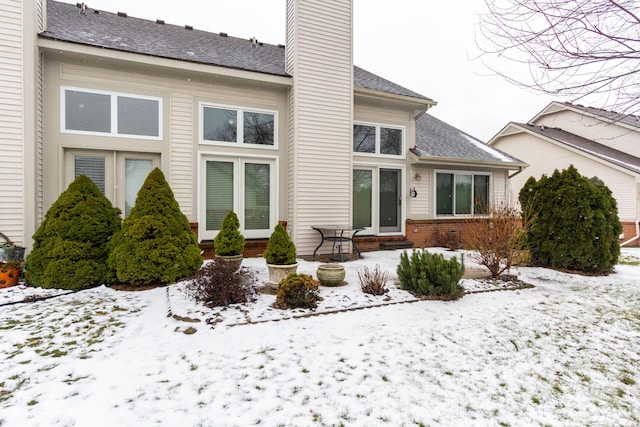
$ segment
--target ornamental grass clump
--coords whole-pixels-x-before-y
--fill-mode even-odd
[[[458,258],[446,259],[440,254],[433,254],[423,250],[413,250],[410,257],[405,250],[400,256],[400,263],[397,268],[397,274],[402,288],[411,292],[418,296],[423,296],[436,299],[458,299],[464,295],[464,288],[458,284],[464,273],[464,257],[459,263]]]
[[[382,271],[379,264],[376,264],[373,269],[365,266],[360,270],[357,271],[361,286],[361,290],[365,293],[378,296],[386,294],[389,290],[387,286],[388,274],[386,271]]]
[[[235,212],[230,211],[223,220],[221,229],[216,236],[214,240],[214,246],[216,255],[229,256],[241,255],[244,250],[245,239],[239,230],[240,223]]]
[[[120,283],[132,286],[154,285],[170,283],[193,275],[202,264],[203,260],[196,236],[190,228],[188,220],[182,212],[161,170],[156,167],[148,176],[138,193],[135,204],[127,218],[123,221],[122,228],[112,239],[112,250],[108,260],[109,266],[115,270],[117,279]]]
[[[31,285],[46,288],[55,288],[73,290],[79,290],[112,282],[114,278],[113,271],[106,266],[109,253],[109,244],[113,235],[121,228],[120,210],[114,207],[93,182],[86,175],[79,175],[58,198],[48,210],[43,221],[33,236],[34,244],[25,261],[25,279]]]
[[[252,270],[246,266],[239,269],[227,262],[215,260],[206,264],[196,272],[192,280],[187,286],[187,293],[198,302],[210,308],[218,306],[227,306],[231,304],[255,302],[256,289],[255,284],[257,280]]]
[[[321,300],[319,293],[319,282],[315,280],[310,276],[305,274],[290,274],[280,282],[276,296],[276,301],[274,306],[281,309],[300,308],[317,308],[317,302]]]

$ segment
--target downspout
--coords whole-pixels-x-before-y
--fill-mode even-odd
[[[639,219],[635,222],[636,236],[620,244],[621,247],[625,246],[636,240],[638,240],[640,237],[640,219]]]
[[[518,171],[517,171],[511,175],[508,176],[509,180],[510,179],[514,177],[522,172],[523,172],[524,168],[522,167],[523,166],[519,167]]]

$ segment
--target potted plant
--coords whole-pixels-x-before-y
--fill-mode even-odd
[[[222,227],[214,239],[215,257],[218,261],[229,263],[239,269],[242,262],[245,240],[244,236],[239,232],[239,221],[235,212],[230,211],[223,220]]]
[[[16,285],[18,281],[23,268],[25,248],[20,246],[15,245],[1,232],[0,235],[6,242],[0,245],[0,288],[4,288]]]
[[[285,228],[279,223],[275,228],[271,235],[266,249],[264,253],[264,257],[266,261],[269,272],[269,283],[273,289],[277,289],[279,282],[288,275],[296,272],[297,268],[296,250],[295,245],[291,240]]]

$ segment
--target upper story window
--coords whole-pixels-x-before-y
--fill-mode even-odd
[[[399,127],[393,127],[370,124],[354,124],[353,139],[353,152],[358,153],[386,155],[389,156],[402,156],[404,144],[404,129]]]
[[[162,98],[67,87],[61,87],[61,131],[67,133],[91,134],[150,139],[161,139],[162,119]]]
[[[485,215],[489,213],[490,187],[490,175],[486,174],[478,174],[462,172],[438,172],[436,175],[436,215]]]
[[[206,143],[222,143],[254,145],[272,148],[276,148],[277,135],[275,123],[277,115],[275,112],[251,111],[240,108],[202,105],[201,110],[201,142]]]

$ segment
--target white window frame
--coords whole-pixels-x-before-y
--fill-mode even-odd
[[[353,123],[351,135],[351,150],[353,155],[360,156],[374,156],[378,158],[403,159],[406,157],[406,127],[402,126],[379,123],[359,121],[354,121]],[[353,151],[353,127],[357,125],[368,126],[375,127],[375,153],[369,153]],[[400,151],[400,155],[388,154],[381,154],[381,128],[402,130],[402,137]]]
[[[222,155],[218,153],[199,152],[198,192],[198,206],[199,240],[213,240],[220,230],[206,230],[206,161],[212,161],[229,162],[234,164],[233,210],[236,214],[240,223],[239,229],[245,238],[268,238],[278,221],[279,185],[278,179],[279,163],[278,157],[272,156],[247,156],[239,154]],[[247,163],[270,164],[270,177],[271,187],[269,203],[269,228],[262,230],[248,230],[244,228],[245,221],[244,202],[244,167]]]
[[[406,215],[407,199],[405,195],[406,189],[406,169],[404,165],[392,164],[381,164],[359,163],[354,163],[351,175],[351,185],[353,185],[353,169],[366,170],[371,170],[373,179],[372,186],[372,226],[365,229],[358,234],[360,235],[391,236],[404,235],[406,230]],[[400,171],[400,194],[402,198],[400,206],[400,230],[392,232],[380,232],[380,169],[392,169]]]
[[[278,150],[278,112],[274,110],[251,108],[203,102],[199,102],[199,143],[203,145],[211,145],[250,148],[269,150]],[[236,111],[237,117],[236,123],[237,127],[236,137],[238,138],[236,142],[204,140],[204,108],[215,108]],[[244,142],[244,113],[248,113],[269,114],[274,116],[274,145],[251,144]]]
[[[120,92],[100,90],[68,86],[60,86],[60,132],[68,134],[89,135],[125,138],[152,140],[163,140],[163,99],[160,97],[149,96]],[[110,96],[111,121],[110,126],[110,132],[101,132],[66,129],[66,98],[65,94],[67,90],[95,94]],[[123,134],[117,132],[118,126],[118,105],[117,100],[118,96],[146,100],[158,101],[158,136]]]
[[[150,153],[93,149],[64,148],[64,179],[63,188],[67,188],[71,182],[75,179],[75,156],[82,156],[105,157],[105,196],[111,201],[113,205],[121,209],[123,217],[125,212],[125,159],[140,159],[153,161],[153,167],[160,167],[161,155],[157,153]]]
[[[478,214],[474,213],[468,214],[456,214],[455,201],[455,175],[472,175],[472,210],[474,207],[473,201],[475,192],[475,182],[473,178],[477,175],[488,176],[489,180],[488,188],[489,194],[487,195],[489,204],[488,209],[491,209],[493,197],[493,174],[490,172],[468,171],[458,170],[445,170],[435,169],[433,177],[433,208],[434,216],[440,218],[463,217],[487,217],[489,214]],[[438,196],[437,191],[437,174],[450,174],[454,175],[454,180],[453,197],[454,201],[452,214],[438,214],[437,211]]]

